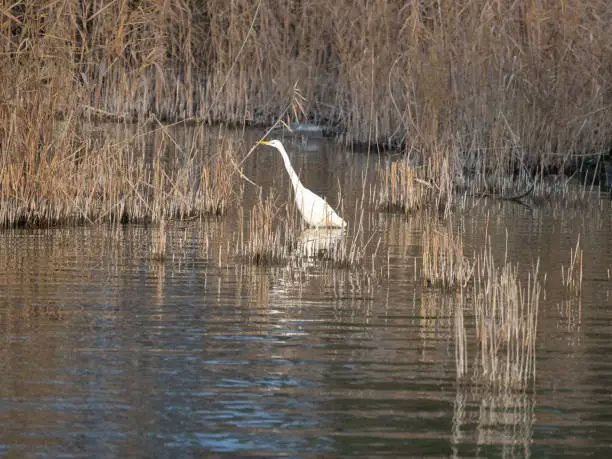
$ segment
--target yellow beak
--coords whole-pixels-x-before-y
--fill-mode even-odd
[[[256,142],[258,144],[267,145],[271,142],[261,140]]]

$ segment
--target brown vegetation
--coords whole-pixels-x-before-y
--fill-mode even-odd
[[[579,233],[575,248],[570,250],[570,261],[566,270],[563,265],[561,268],[561,272],[562,284],[566,289],[568,293],[571,293],[577,296],[581,296],[582,292],[583,270],[583,251],[580,245],[580,235]]]
[[[500,269],[496,267],[489,245],[484,248],[482,255],[478,258],[475,279],[473,308],[475,316],[477,336],[479,345],[478,358],[474,371],[477,380],[497,389],[507,390],[527,388],[535,379],[535,348],[541,287],[538,277],[538,263],[530,274],[524,287],[519,280],[517,267],[506,261]]]
[[[610,117],[612,62],[612,13],[606,0],[586,2],[576,0],[560,3],[497,1],[462,2],[398,1],[362,4],[353,2],[251,0],[199,2],[188,0],[137,2],[104,2],[65,0],[59,4],[52,2],[17,2],[3,12],[2,30],[3,68],[12,72],[26,66],[42,84],[79,88],[79,101],[93,114],[108,114],[114,117],[146,117],[153,111],[160,119],[197,117],[207,120],[273,122],[297,80],[307,101],[306,110],[317,118],[340,122],[348,140],[365,141],[376,139],[408,144],[425,154],[450,144],[474,155],[491,156],[490,168],[504,168],[521,161],[522,156],[549,162],[556,154],[599,151],[612,137]]]
[[[451,223],[445,227],[432,229],[431,225],[427,225],[423,232],[422,250],[423,254],[422,263],[423,268],[422,275],[428,285],[448,290],[465,288],[472,279],[474,272],[474,263],[467,258],[464,254],[463,240],[460,234],[453,230]]]
[[[0,145],[2,224],[36,224],[129,218],[134,220],[159,218],[159,212],[182,215],[219,209],[218,197],[196,206],[197,197],[185,194],[184,185],[200,181],[199,171],[171,174],[135,157],[127,146],[98,145],[80,128],[84,119],[147,120],[179,119],[244,123],[272,123],[283,110],[297,83],[305,99],[302,108],[316,121],[328,122],[337,127],[347,141],[378,142],[404,147],[426,170],[416,174],[424,191],[447,210],[451,191],[465,187],[464,176],[480,177],[468,185],[503,195],[524,189],[528,175],[551,168],[563,168],[572,155],[604,152],[612,137],[612,66],[612,14],[607,1],[550,3],[501,1],[458,2],[400,1],[371,3],[273,0],[109,2],[66,0],[14,3],[0,12]],[[390,181],[415,171],[391,171]]]
[[[274,195],[270,195],[265,198],[260,193],[256,203],[249,212],[248,224],[242,226],[238,241],[235,245],[237,254],[256,265],[272,265],[279,264],[299,267],[316,262],[329,268],[365,267],[367,261],[372,259],[372,269],[380,241],[375,232],[366,238],[365,223],[365,211],[363,201],[358,198],[355,211],[356,218],[348,229],[330,228],[307,228],[299,214],[294,200],[292,200],[284,206],[278,206]]]
[[[163,135],[151,156],[129,144],[114,145],[108,142],[98,143],[91,140],[82,140],[76,135],[68,145],[59,145],[63,138],[51,140],[48,150],[38,143],[28,141],[31,135],[13,132],[5,144],[9,149],[2,159],[0,198],[0,226],[71,224],[102,222],[156,222],[163,218],[188,218],[202,215],[223,213],[234,192],[239,191],[234,166],[235,147],[228,142],[220,142],[213,153],[203,151],[195,146],[192,151],[182,152],[183,158],[171,160],[167,156],[179,155],[169,146],[170,138]],[[11,154],[17,148],[22,155]]]
[[[535,381],[535,343],[537,331],[539,303],[542,289],[538,276],[538,263],[528,276],[526,286],[521,283],[517,267],[507,260],[499,268],[494,259],[490,242],[487,238],[482,250],[471,259],[463,255],[463,242],[461,236],[450,226],[436,230],[426,229],[423,235],[423,277],[430,286],[448,290],[453,289],[457,292],[453,314],[455,329],[455,353],[457,377],[460,382],[472,382],[494,391],[525,390]],[[476,354],[469,375],[468,342],[464,316],[466,310],[474,318],[476,334]]]

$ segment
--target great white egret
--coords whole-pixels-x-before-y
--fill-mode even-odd
[[[334,210],[326,201],[302,185],[296,173],[291,164],[287,153],[282,143],[278,140],[272,140],[270,141],[258,141],[257,144],[267,145],[275,148],[281,153],[285,167],[289,175],[293,187],[295,200],[299,210],[307,224],[314,227],[329,227],[342,228],[348,225]]]

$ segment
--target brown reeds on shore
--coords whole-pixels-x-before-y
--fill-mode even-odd
[[[191,218],[203,215],[224,213],[234,190],[233,186],[236,182],[231,158],[235,155],[231,147],[226,144],[219,147],[220,151],[213,155],[214,159],[209,163],[198,155],[177,168],[166,164],[158,154],[151,163],[144,155],[138,155],[128,146],[115,147],[109,144],[98,147],[78,149],[67,157],[57,153],[51,160],[39,160],[36,153],[29,157],[13,161],[5,161],[1,173],[2,187],[0,191],[0,226],[35,226],[111,222],[157,222],[164,214],[169,218]],[[23,172],[24,168],[31,171],[27,176]]]
[[[349,141],[377,141],[411,147],[425,154],[439,148],[471,154],[462,158],[468,168],[473,157],[487,157],[488,170],[515,168],[523,162],[533,165],[561,164],[570,154],[598,152],[608,147],[612,132],[611,102],[612,16],[607,0],[551,2],[482,1],[472,2],[389,1],[370,4],[342,0],[330,4],[325,1],[236,0],[232,2],[181,0],[138,2],[101,2],[65,0],[60,8],[55,1],[16,2],[5,8],[1,27],[2,71],[12,76],[7,92],[15,94],[24,70],[41,84],[73,97],[54,99],[51,115],[69,113],[68,107],[82,106],[89,115],[123,119],[146,119],[151,112],[161,119],[197,118],[208,121],[273,123],[297,80],[306,100],[305,111],[318,120],[332,122]]]
[[[158,219],[162,210],[170,217],[223,210],[227,188],[203,198],[185,192],[185,185],[205,182],[193,189],[205,190],[215,174],[186,169],[174,176],[137,158],[129,148],[97,144],[81,127],[84,120],[194,120],[202,122],[271,123],[283,112],[297,85],[303,98],[302,111],[316,121],[329,124],[349,142],[380,142],[412,152],[422,170],[406,164],[390,171],[388,180],[398,192],[387,201],[410,211],[423,200],[447,211],[456,190],[468,186],[506,196],[514,185],[520,193],[524,176],[563,170],[573,155],[599,154],[609,149],[612,136],[612,66],[612,13],[606,0],[525,3],[511,1],[453,2],[393,1],[366,5],[342,0],[331,5],[323,1],[238,0],[233,2],[198,2],[190,0],[109,3],[71,0],[16,2],[4,8],[0,25],[0,107],[1,225],[38,224],[85,221]],[[517,185],[507,177],[521,177]]]

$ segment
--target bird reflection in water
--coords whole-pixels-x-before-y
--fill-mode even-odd
[[[339,248],[345,231],[340,228],[307,228],[299,236],[297,242],[297,253],[301,256],[309,258],[325,259],[333,257],[333,253]]]

